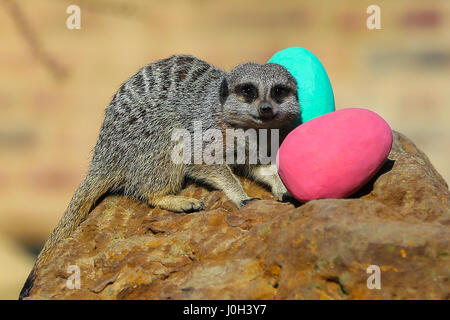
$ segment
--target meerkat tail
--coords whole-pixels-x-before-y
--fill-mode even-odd
[[[111,185],[108,181],[94,178],[88,175],[78,188],[75,193],[64,214],[51,234],[38,256],[33,268],[28,277],[20,293],[19,298],[20,300],[28,296],[33,285],[36,275],[36,270],[47,261],[56,245],[61,241],[71,236],[73,232],[87,217],[97,200],[109,190]]]

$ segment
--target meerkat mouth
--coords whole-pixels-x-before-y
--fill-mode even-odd
[[[272,116],[273,117],[268,118],[260,116],[251,116],[253,120],[254,120],[258,123],[268,123],[274,121],[276,121],[276,123],[279,119],[279,114],[277,113]]]

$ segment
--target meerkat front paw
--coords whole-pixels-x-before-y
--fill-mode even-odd
[[[280,201],[282,201],[286,194],[289,194],[288,190],[286,188],[282,182],[278,174],[274,174],[276,175],[273,175],[271,181],[270,180],[270,185],[273,196],[277,198]]]
[[[280,201],[283,201],[290,196],[290,195],[283,183],[277,172],[277,167],[274,165],[262,165],[260,166],[256,166],[251,169],[251,174],[255,180],[261,182],[270,187],[273,195],[275,197]]]
[[[282,200],[290,195],[289,193],[290,192],[285,189],[283,190],[282,188],[278,189],[272,188],[272,195],[279,201],[284,201]]]
[[[276,184],[272,186],[272,194],[276,197],[278,201],[283,202],[289,202],[296,201],[295,199],[286,188],[279,178],[278,178]]]

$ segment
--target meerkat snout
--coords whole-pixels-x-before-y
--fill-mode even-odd
[[[274,118],[277,114],[277,110],[274,108],[270,102],[264,100],[264,101],[261,102],[259,106],[259,114],[262,119],[266,120],[270,120]]]

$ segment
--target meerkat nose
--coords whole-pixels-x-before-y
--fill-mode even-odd
[[[275,115],[274,109],[270,103],[266,101],[263,101],[260,106],[259,111],[260,116],[265,119],[272,119]]]

